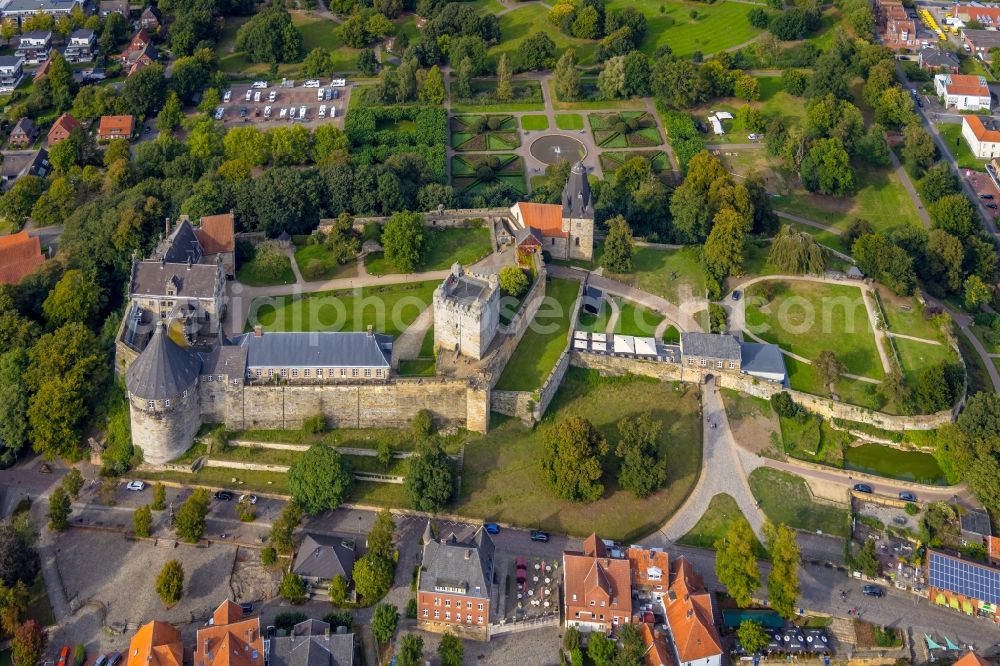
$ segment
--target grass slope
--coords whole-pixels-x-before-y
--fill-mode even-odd
[[[477,262],[490,252],[490,232],[485,228],[430,230],[425,231],[425,247],[421,261],[415,268],[413,272],[425,272],[450,268],[455,263],[467,265]],[[368,273],[374,275],[385,275],[400,272],[384,258],[382,252],[365,256],[365,268]]]
[[[712,498],[705,513],[691,530],[677,541],[678,544],[713,549],[715,542],[724,537],[732,525],[737,521],[748,522],[740,510],[735,500],[728,494],[718,494]],[[767,558],[767,553],[762,544],[755,538],[755,548],[758,558]]]
[[[762,467],[752,471],[748,478],[751,489],[761,508],[773,523],[782,523],[801,530],[844,536],[848,536],[848,511],[828,504],[816,502],[813,498],[804,479],[794,474]]]

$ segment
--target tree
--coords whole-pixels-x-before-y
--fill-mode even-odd
[[[626,94],[626,88],[625,65],[624,56],[615,56],[606,62],[598,77],[598,88],[603,98],[608,99],[615,99],[624,97]]]
[[[822,249],[811,234],[792,229],[789,225],[783,225],[773,242],[768,257],[768,264],[778,269],[781,273],[802,274],[821,274],[825,269],[825,261]]]
[[[572,36],[581,39],[596,39],[600,37],[601,25],[601,17],[596,8],[592,5],[587,5],[577,12],[574,20],[572,24],[571,32]]]
[[[438,655],[441,661],[442,666],[461,666],[464,654],[464,647],[461,640],[454,634],[450,632],[445,632],[441,639],[438,648]]]
[[[592,632],[588,638],[587,653],[590,659],[594,662],[595,666],[610,666],[617,651],[615,643],[608,639],[603,632]]]
[[[554,73],[556,94],[559,99],[567,101],[571,101],[577,99],[580,93],[580,75],[576,68],[577,63],[575,49],[567,49],[558,60]]]
[[[0,584],[0,626],[6,634],[13,636],[22,622],[26,619],[29,608],[29,591],[23,581],[18,581],[14,586],[8,587]]]
[[[747,74],[743,74],[737,77],[733,83],[734,89],[734,93],[736,97],[749,101],[756,101],[760,96],[759,83],[757,78]]]
[[[447,505],[453,494],[455,486],[450,458],[437,443],[425,444],[409,461],[409,467],[404,483],[409,499],[411,508],[420,511],[437,512]]]
[[[732,523],[725,536],[714,544],[716,551],[716,563],[715,568],[718,579],[727,589],[729,593],[735,600],[738,606],[744,607],[750,605],[753,593],[760,587],[760,576],[754,550],[755,537],[748,523],[744,520],[737,520]]]
[[[73,500],[78,499],[80,492],[85,484],[84,479],[79,469],[73,466],[63,478],[61,482],[62,487]]]
[[[164,566],[159,573],[156,579],[156,591],[165,607],[170,607],[179,602],[183,595],[183,590],[185,573],[181,564],[178,560],[171,559]]]
[[[235,127],[228,131],[222,141],[226,158],[231,160],[236,159],[244,160],[254,166],[263,166],[269,160],[269,147],[267,138],[256,128],[251,126]]]
[[[423,662],[422,658],[423,652],[423,638],[417,634],[412,633],[408,633],[403,636],[397,662],[401,666],[420,666]]]
[[[299,604],[305,599],[307,592],[304,580],[298,575],[291,571],[285,573],[279,588],[279,594],[285,599],[293,604]]]
[[[506,52],[500,56],[497,67],[497,92],[496,90],[497,99],[502,102],[510,102],[513,98],[513,90],[511,80],[511,72]]]
[[[937,150],[932,137],[917,123],[907,125],[904,131],[904,142],[902,150],[903,161],[906,168],[912,177],[921,177],[926,170],[936,161]]]
[[[500,286],[503,291],[511,296],[518,297],[526,291],[529,285],[529,280],[523,269],[517,266],[506,266],[500,270],[499,277]]]
[[[601,459],[608,451],[608,444],[604,437],[589,420],[575,415],[553,425],[543,436],[542,473],[552,491],[561,498],[579,502],[591,502],[603,495],[604,487],[600,480],[603,473]]]
[[[329,598],[334,606],[343,606],[346,602],[349,591],[347,582],[343,575],[337,574],[331,581],[329,587]]]
[[[423,218],[421,214],[403,211],[393,214],[384,226],[381,238],[381,244],[384,250],[385,259],[400,273],[410,273],[415,269],[421,260],[424,241],[424,231]]]
[[[849,156],[840,139],[832,138],[815,141],[800,165],[800,176],[806,189],[836,196],[845,196],[854,190],[854,180]]]
[[[144,538],[150,536],[152,527],[152,512],[149,505],[144,505],[133,510],[133,524],[135,536]]]
[[[59,532],[64,531],[68,526],[68,520],[71,510],[71,499],[62,486],[57,486],[51,494],[49,501],[49,507],[47,515],[49,529]]]
[[[366,76],[374,76],[378,71],[379,64],[376,57],[373,49],[369,48],[364,48],[358,53],[357,63],[358,69]]]
[[[303,42],[302,37],[294,25],[290,14],[283,6],[273,5],[264,11],[256,14],[238,30],[235,42],[235,50],[245,52],[251,62],[279,63],[296,61],[300,56]]]
[[[875,551],[875,542],[870,539],[866,539],[858,556],[853,560],[854,567],[870,578],[877,578],[880,573],[881,566]]]
[[[989,286],[977,275],[971,275],[964,281],[964,303],[967,310],[972,311],[977,311],[984,305],[989,304],[992,299],[992,292]]]
[[[155,511],[163,511],[166,507],[166,493],[165,486],[161,483],[157,483],[153,485],[152,492],[152,501],[150,505],[150,508]]]
[[[666,482],[667,474],[666,461],[662,459],[659,448],[659,438],[662,424],[658,421],[653,421],[649,413],[644,413],[636,417],[623,417],[618,423],[619,439],[615,453],[622,461],[619,473],[619,484],[623,489],[631,491],[637,498],[646,498]]]
[[[623,216],[618,215],[608,220],[608,234],[605,241],[605,250],[600,261],[602,267],[609,271],[616,273],[624,273],[631,272],[633,268],[632,259],[633,246],[631,230]]]
[[[929,206],[945,196],[959,191],[960,185],[946,162],[941,162],[929,168],[917,184],[917,188],[921,199],[925,205]]]
[[[214,61],[214,55],[209,52],[206,57],[190,56],[184,56],[176,59],[171,67],[169,85],[182,101],[190,103],[194,101],[207,82],[209,72],[206,63]]]
[[[42,308],[50,326],[54,329],[71,322],[79,322],[86,325],[92,324],[102,303],[102,293],[94,277],[78,269],[69,269],[58,281],[43,303]]]
[[[881,233],[865,234],[857,239],[851,247],[851,253],[857,263],[858,268],[864,273],[885,284],[898,295],[911,294],[916,284],[916,277],[913,270],[912,259],[903,249],[892,243]]]
[[[770,642],[770,637],[760,624],[752,620],[744,620],[740,625],[737,631],[737,635],[740,645],[747,655],[751,655],[762,652],[767,647]]]
[[[846,370],[846,368],[833,351],[827,350],[822,350],[813,364],[825,386],[831,386],[835,384]]]
[[[374,554],[370,551],[356,561],[352,575],[357,593],[368,602],[376,600],[384,596],[392,586],[394,574],[394,561]]]
[[[963,239],[970,235],[976,227],[973,208],[967,197],[963,194],[956,193],[944,195],[927,207],[934,227],[941,229],[958,238]]]
[[[771,607],[786,619],[790,619],[796,616],[796,607],[799,594],[798,568],[801,560],[794,530],[783,524],[775,525],[767,521],[764,531],[768,549],[771,555],[772,567],[767,581],[769,601]]]
[[[10,643],[11,649],[13,666],[37,666],[41,661],[47,645],[47,634],[38,622],[34,619],[29,619],[18,627]]]
[[[534,33],[522,42],[518,48],[515,62],[517,67],[520,71],[533,70],[539,70],[550,67],[554,56],[556,47],[554,41],[545,33],[540,31]]]
[[[71,133],[70,137],[53,146],[49,151],[49,160],[54,170],[60,174],[65,174],[75,167],[79,167],[81,158],[82,148],[85,141],[84,132],[80,129],[76,129]]]
[[[166,92],[166,83],[164,66],[158,63],[153,63],[144,67],[127,77],[122,87],[121,92],[115,103],[119,112],[125,115],[146,116],[163,105]]]
[[[398,623],[399,615],[398,610],[393,604],[378,604],[375,608],[372,619],[371,626],[371,630],[373,635],[379,643],[385,645],[391,641],[395,633]]]
[[[750,231],[748,221],[743,219],[733,208],[725,207],[714,216],[712,229],[705,242],[703,257],[708,272],[718,280],[734,274],[738,275],[742,269],[743,255],[746,234]]]
[[[6,466],[14,462],[18,454],[28,442],[27,412],[29,403],[28,387],[23,377],[28,365],[28,355],[24,348],[17,347],[0,356],[0,440],[3,444],[3,453],[0,459]]]
[[[15,227],[19,229],[28,217],[35,203],[45,190],[45,182],[37,176],[26,175],[17,179],[11,188],[0,197],[0,215]]]
[[[301,69],[303,76],[315,78],[330,76],[334,70],[334,66],[330,51],[318,47],[311,50],[302,61]]]
[[[292,464],[288,472],[288,486],[291,495],[307,514],[314,515],[325,510],[337,508],[343,501],[353,481],[353,477],[349,463],[334,449],[322,444],[317,444],[312,446]]]
[[[194,543],[198,542],[204,533],[206,526],[205,518],[208,512],[210,501],[209,492],[205,489],[196,489],[180,506],[175,517],[175,528],[178,538],[185,542]]]
[[[242,522],[252,522],[256,517],[255,509],[250,496],[245,494],[238,502],[236,507],[239,518]]]
[[[860,142],[857,148],[857,155],[870,164],[878,166],[888,166],[891,161],[890,150],[884,128],[877,123],[873,123],[869,128]]]
[[[8,521],[0,525],[0,577],[4,586],[13,587],[19,582],[34,584],[39,568],[39,558],[34,546],[37,536],[30,522]]]
[[[289,554],[293,552],[295,547],[294,532],[301,519],[301,507],[293,500],[286,503],[279,517],[272,525],[269,537],[269,543],[274,546],[276,550],[284,554]]]
[[[960,239],[941,229],[934,229],[928,234],[922,269],[922,273],[948,290],[956,293],[961,289],[963,276],[962,265],[964,257],[964,251]]]
[[[446,96],[446,92],[442,73],[436,63],[428,70],[419,94],[420,101],[433,106],[440,106],[444,101]]]

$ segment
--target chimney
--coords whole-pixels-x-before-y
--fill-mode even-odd
[[[367,333],[368,337],[373,337],[374,333],[373,329],[373,325],[368,325],[367,328]]]
[[[263,336],[263,332],[262,325],[258,324],[254,325],[254,337],[258,338]]]

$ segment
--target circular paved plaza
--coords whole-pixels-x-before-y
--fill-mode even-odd
[[[529,152],[534,158],[547,165],[555,164],[561,161],[568,161],[575,162],[583,159],[587,153],[586,147],[580,140],[566,135],[548,134],[538,138],[530,145]]]

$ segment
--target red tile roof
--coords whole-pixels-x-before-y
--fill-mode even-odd
[[[644,658],[645,666],[674,666],[675,662],[670,656],[667,644],[663,634],[650,625],[643,622],[640,631],[644,642],[647,648]]]
[[[955,662],[953,666],[992,666],[989,662],[971,651]]]
[[[667,619],[679,660],[683,662],[690,662],[711,657],[722,653],[721,639],[715,627],[711,597],[705,590],[701,576],[696,573],[689,561],[682,557],[674,561],[672,568],[670,590],[665,600]]]
[[[30,237],[27,231],[22,231],[15,234],[0,237],[0,284],[16,284],[24,277],[32,272],[44,262],[44,257],[41,253],[39,237]]]
[[[260,633],[260,623],[258,617],[243,620],[241,607],[227,599],[214,612],[212,626],[198,629],[194,655],[194,666],[264,666],[263,648],[263,640]]]
[[[631,616],[631,584],[630,565],[627,559],[608,558],[603,542],[593,534],[584,542],[584,552],[564,552],[564,576],[566,615],[567,622],[573,619],[613,625],[613,617],[617,616],[620,622],[627,622]],[[576,617],[577,612],[582,613],[581,617]]]
[[[195,232],[201,244],[206,255],[216,254],[224,252],[234,252],[235,248],[234,233],[234,216],[232,212],[224,214],[201,217],[201,225]]]
[[[104,137],[117,138],[121,137],[126,138],[130,137],[134,131],[135,123],[134,117],[130,115],[122,116],[101,116],[98,131],[98,137]]]
[[[73,116],[68,113],[63,113],[54,123],[48,134],[48,142],[52,142],[53,133],[59,135],[63,132],[68,135],[81,126],[80,122],[76,120]]]
[[[987,128],[980,117],[975,115],[967,115],[963,117],[963,121],[968,124],[977,140],[981,142],[1000,142],[1000,130]]]
[[[970,75],[952,74],[946,84],[945,89],[948,94],[974,96],[989,97],[990,93],[988,87],[983,83],[980,76]]]
[[[183,657],[183,645],[180,632],[170,624],[154,620],[141,627],[132,638],[130,643],[126,666],[181,666]]]
[[[524,227],[538,229],[545,237],[553,237],[568,238],[568,232],[562,230],[562,206],[555,204],[546,204],[526,202],[520,202],[515,205],[519,209]]]
[[[665,588],[668,582],[669,574],[669,557],[666,551],[658,550],[654,551],[643,548],[630,547],[626,551],[626,556],[631,563],[633,584],[642,587],[652,587],[661,586]]]

